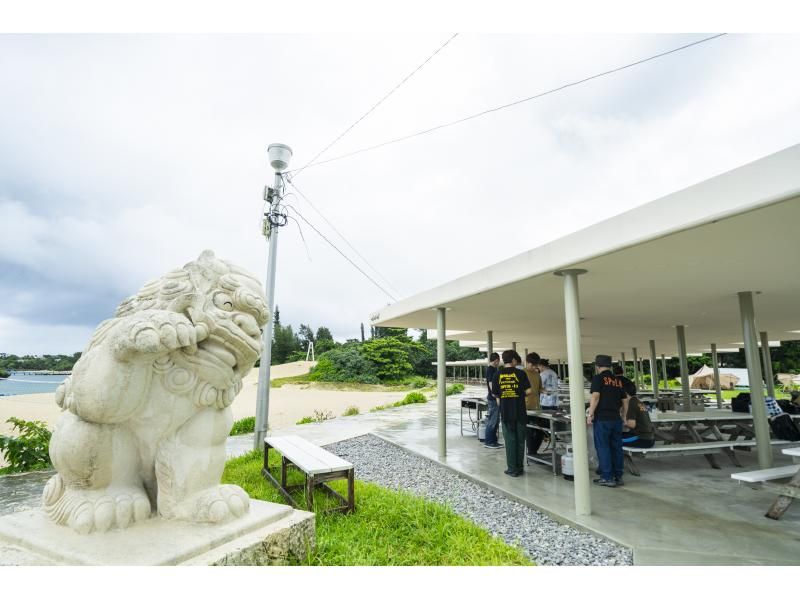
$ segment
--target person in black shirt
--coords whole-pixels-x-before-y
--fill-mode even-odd
[[[637,390],[636,386],[633,381],[632,381],[625,376],[622,366],[616,364],[613,368],[613,372],[616,377],[623,382],[623,388],[628,396],[629,397],[635,397],[637,394]]]
[[[622,479],[624,464],[624,457],[622,449],[622,427],[628,395],[623,383],[611,370],[612,361],[609,355],[597,355],[595,361],[596,374],[592,379],[590,388],[591,396],[589,409],[587,415],[587,423],[593,426],[594,441],[599,463],[598,469],[600,477],[593,482],[601,486],[614,487],[624,485]]]
[[[525,396],[531,392],[528,377],[524,370],[520,370],[514,367],[515,351],[507,350],[502,354],[503,366],[496,373],[492,382],[492,394],[499,400],[500,414],[502,420],[507,462],[507,468],[504,473],[513,477],[519,477],[524,471],[524,459],[527,416],[525,402]]]
[[[498,369],[500,358],[498,353],[494,352],[489,356],[489,365],[487,368],[487,402],[488,410],[486,423],[485,442],[485,447],[498,449],[504,446],[498,442],[499,412],[499,406],[497,400],[492,393],[491,384]]]

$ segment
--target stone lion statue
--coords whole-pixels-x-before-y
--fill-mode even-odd
[[[147,284],[136,294],[121,303],[114,318],[101,322],[70,376],[56,391],[56,402],[64,411],[51,438],[50,455],[57,472],[48,482],[43,493],[43,508],[52,520],[82,533],[122,528],[146,519],[155,512],[162,518],[201,522],[220,522],[244,515],[249,510],[249,497],[239,486],[219,484],[226,456],[225,442],[233,422],[231,404],[260,353],[262,329],[269,316],[261,283],[245,271],[205,250],[198,259]]]

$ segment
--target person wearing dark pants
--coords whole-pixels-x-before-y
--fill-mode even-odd
[[[499,412],[499,406],[497,400],[492,393],[491,384],[498,369],[500,358],[497,352],[490,354],[489,361],[489,365],[487,369],[487,403],[488,411],[486,421],[485,441],[484,446],[488,448],[498,449],[504,446],[498,442]]]
[[[502,354],[503,367],[496,372],[492,382],[492,394],[499,400],[500,412],[506,449],[507,467],[504,473],[513,477],[519,477],[524,471],[524,462],[526,422],[527,417],[525,405],[525,397],[531,392],[528,378],[524,371],[516,368],[513,361],[519,358],[514,351],[508,350]]]
[[[594,443],[599,462],[599,478],[595,479],[594,483],[602,486],[613,487],[624,485],[622,478],[624,470],[624,456],[622,448],[622,428],[628,396],[621,380],[617,378],[611,370],[612,361],[609,355],[597,355],[595,362],[596,375],[592,378],[590,389],[591,395],[589,409],[587,415],[587,423],[593,426]]]

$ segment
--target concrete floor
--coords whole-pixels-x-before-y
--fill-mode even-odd
[[[607,537],[632,549],[635,563],[641,565],[800,565],[800,504],[793,505],[779,522],[763,516],[775,496],[730,480],[730,474],[736,470],[723,455],[719,460],[722,470],[713,470],[702,456],[637,460],[642,476],[638,478],[626,473],[625,487],[615,489],[592,487],[592,516],[575,516],[572,482],[554,476],[548,467],[536,464],[528,466],[524,477],[512,478],[505,475],[505,451],[485,449],[473,435],[460,436],[459,431],[459,401],[449,398],[447,413],[447,458],[442,463],[458,473],[494,490],[544,511],[559,520]],[[372,432],[410,451],[437,461],[436,413],[431,410],[416,417],[386,422]],[[738,453],[745,470],[757,468],[756,453]],[[792,462],[775,449],[776,466]]]

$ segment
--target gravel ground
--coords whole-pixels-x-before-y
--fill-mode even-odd
[[[365,435],[324,447],[355,464],[359,479],[376,483],[385,487],[404,490],[436,502],[447,504],[455,511],[511,545],[519,545],[539,565],[633,565],[632,551],[613,542],[560,523],[532,508],[485,489],[432,461],[409,453],[372,435]],[[484,508],[489,503],[494,505],[493,509]]]

